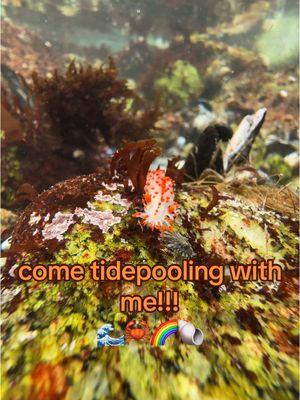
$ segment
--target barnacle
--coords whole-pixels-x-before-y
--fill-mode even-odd
[[[157,170],[148,171],[146,183],[144,190],[143,202],[145,211],[136,213],[133,215],[143,219],[143,224],[152,228],[152,229],[167,230],[172,230],[172,221],[173,221],[179,206],[174,200],[174,195],[173,182],[171,178],[165,176],[165,171],[157,169]]]

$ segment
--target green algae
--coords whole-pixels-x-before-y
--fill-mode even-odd
[[[203,89],[203,84],[202,79],[197,70],[194,66],[186,61],[178,60],[171,66],[171,68],[164,73],[163,76],[156,80],[155,85],[155,89],[159,91],[164,105],[171,108],[175,106],[182,106],[187,105],[189,100],[194,96],[199,96]]]
[[[2,187],[1,189],[2,201],[9,209],[13,205],[16,199],[15,190],[10,185],[13,180],[21,184],[22,181],[21,162],[19,159],[18,150],[17,146],[13,146],[2,155],[3,169],[5,169],[6,175],[5,173],[5,178],[2,179]]]
[[[288,65],[295,64],[297,59],[299,48],[298,38],[299,30],[299,21],[297,15],[291,11],[287,13],[277,14],[273,19],[265,22],[267,29],[262,34],[257,37],[256,45],[260,54],[266,63],[272,66],[276,67],[284,65]],[[277,51],[279,47],[282,51]],[[273,44],[276,43],[276,46]]]
[[[269,175],[278,179],[278,177],[280,181],[283,185],[284,184],[290,181],[293,175],[292,169],[280,154],[271,154],[267,156],[267,157],[264,164],[266,170]]]

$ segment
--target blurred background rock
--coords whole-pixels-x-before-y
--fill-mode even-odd
[[[244,116],[264,107],[268,109],[266,120],[253,147],[250,158],[251,164],[266,173],[277,185],[287,185],[294,190],[298,190],[298,32],[298,3],[294,0],[245,1],[235,0],[214,0],[207,2],[196,0],[137,1],[131,0],[55,1],[3,0],[2,5],[2,72],[2,121],[4,157],[3,180],[5,188],[4,207],[15,208],[15,192],[20,184],[31,183],[38,192],[60,180],[104,166],[107,158],[115,148],[112,142],[94,148],[91,156],[77,141],[68,155],[63,152],[63,165],[47,180],[40,176],[40,162],[28,169],[25,162],[39,158],[37,153],[20,147],[20,139],[28,129],[23,119],[30,98],[31,106],[35,95],[28,96],[25,85],[32,85],[32,73],[51,81],[57,70],[62,75],[73,60],[76,66],[92,65],[96,69],[104,64],[108,65],[108,57],[113,56],[119,79],[126,79],[128,88],[145,103],[142,107],[151,107],[158,98],[160,112],[153,114],[152,123],[141,130],[140,137],[154,136],[165,150],[164,156],[186,157],[207,126],[214,124],[223,124],[234,131]],[[57,158],[57,153],[48,152],[43,158]],[[86,135],[90,136],[90,124],[86,122]],[[105,136],[99,124],[99,135]],[[58,138],[54,134],[53,143]],[[97,151],[102,155],[95,157]]]

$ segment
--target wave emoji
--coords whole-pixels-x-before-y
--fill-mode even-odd
[[[98,330],[97,335],[97,347],[112,346],[123,346],[125,343],[125,336],[123,335],[117,338],[110,337],[110,333],[115,330],[114,329],[112,325],[113,324],[105,324]]]

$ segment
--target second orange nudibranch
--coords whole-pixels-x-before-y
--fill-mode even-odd
[[[166,177],[164,170],[157,169],[148,172],[146,180],[143,199],[144,211],[136,213],[132,216],[142,218],[142,223],[147,226],[153,229],[157,229],[163,231],[168,231],[172,230],[172,224],[179,206],[174,200],[174,182],[170,177]]]

